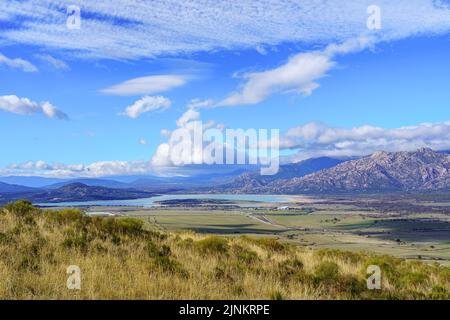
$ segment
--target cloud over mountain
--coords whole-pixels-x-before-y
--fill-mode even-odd
[[[423,147],[427,147],[437,150],[445,150],[450,149],[450,122],[436,123],[424,123],[413,126],[409,126],[394,128],[384,128],[368,125],[353,128],[331,127],[321,123],[315,123],[313,122],[289,129],[281,138],[280,144],[280,148],[285,149],[299,150],[296,154],[290,157],[290,161],[297,161],[311,157],[324,156],[356,156],[367,155],[380,150],[389,151],[410,151]]]

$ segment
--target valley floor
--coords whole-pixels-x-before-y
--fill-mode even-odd
[[[139,217],[158,228],[171,231],[190,230],[201,233],[235,236],[239,235],[274,236],[282,240],[309,248],[332,248],[392,255],[396,257],[450,265],[450,202],[446,199],[431,201],[427,198],[391,198],[387,199],[378,197],[349,199],[345,197],[331,198],[297,197],[292,196],[289,203],[284,203],[288,208],[279,209],[278,204],[264,204],[254,207],[206,206],[184,206],[145,209],[137,207],[124,209],[120,207],[87,208],[92,211],[101,210],[128,216]]]

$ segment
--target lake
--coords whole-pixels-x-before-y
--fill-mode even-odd
[[[292,197],[281,195],[264,195],[242,194],[183,194],[179,195],[164,195],[147,198],[128,200],[106,200],[92,201],[70,202],[48,203],[36,203],[36,205],[43,207],[68,207],[91,206],[127,206],[150,207],[160,206],[155,202],[159,201],[170,200],[197,199],[202,200],[224,200],[245,202],[268,203],[283,203],[292,201]],[[246,206],[255,206],[250,204]]]

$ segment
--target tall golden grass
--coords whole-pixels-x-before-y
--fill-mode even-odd
[[[128,218],[100,218],[88,217],[75,210],[51,211],[34,208],[29,202],[19,201],[0,209],[0,299],[7,299],[449,299],[450,269],[437,264],[429,265],[418,262],[408,262],[391,257],[331,250],[313,250],[280,242],[270,238],[236,237],[231,238],[203,235],[188,232],[172,233],[157,231],[141,220]],[[382,290],[368,290],[366,286],[366,267],[372,264],[379,265],[382,271]],[[69,290],[66,285],[67,279],[66,268],[71,265],[78,265],[81,270],[81,290]]]

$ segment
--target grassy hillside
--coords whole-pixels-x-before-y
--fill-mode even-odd
[[[189,233],[162,232],[144,224],[143,220],[127,218],[90,218],[75,210],[46,211],[35,208],[27,201],[20,201],[0,209],[0,298],[5,299],[240,299],[450,299],[450,269],[437,264],[429,265],[418,262],[409,262],[386,256],[378,256],[330,250],[312,250],[279,242],[275,239],[242,237],[226,238]],[[382,271],[382,290],[371,291],[366,288],[366,267],[373,264],[380,266]],[[69,265],[79,265],[82,275],[81,290],[68,290],[66,286],[67,277],[66,270]]]

